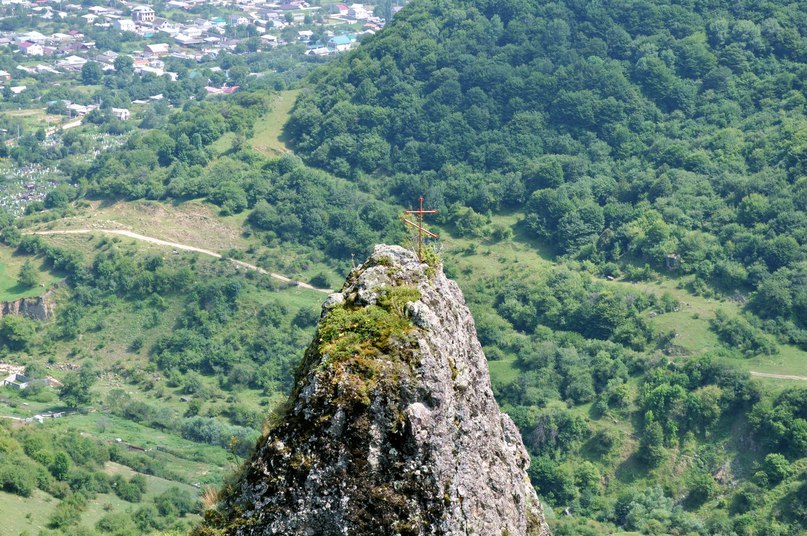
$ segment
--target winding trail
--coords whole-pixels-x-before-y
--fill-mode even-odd
[[[37,235],[60,235],[83,234],[107,234],[123,236],[134,239],[157,245],[169,247],[176,249],[194,252],[220,259],[224,257],[220,253],[189,245],[167,241],[125,230],[109,229],[71,229],[67,230],[27,231],[22,234]],[[293,284],[301,288],[312,290],[328,294],[333,290],[318,288],[304,282],[294,280],[281,274],[274,273],[249,263],[234,259],[227,259],[231,262],[236,265],[261,274],[268,275],[273,278],[284,282]]]
[[[753,376],[769,378],[781,379],[794,380],[807,381],[807,377],[803,376],[793,375],[787,375],[768,373],[752,371],[749,373]]]

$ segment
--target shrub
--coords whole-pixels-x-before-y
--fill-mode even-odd
[[[709,500],[716,490],[716,484],[713,478],[709,473],[698,472],[689,477],[687,484],[688,490],[687,502],[693,506],[698,506]]]
[[[787,459],[782,454],[776,453],[771,453],[766,456],[763,464],[764,470],[771,484],[777,484],[787,477],[790,472],[790,465]]]
[[[167,490],[155,498],[154,502],[160,514],[167,517],[184,516],[189,513],[195,512],[199,507],[198,501],[195,500],[188,491],[180,489],[176,487],[172,487]]]
[[[27,463],[21,464],[9,459],[4,465],[0,467],[0,486],[5,491],[19,495],[23,497],[30,497],[36,486],[35,474],[30,464]]]

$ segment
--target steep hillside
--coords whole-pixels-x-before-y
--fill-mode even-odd
[[[359,50],[315,74],[311,90],[302,94],[286,130],[298,152],[310,163],[349,178],[381,173],[382,189],[406,204],[421,192],[458,228],[473,228],[476,215],[516,208],[524,211],[529,232],[550,244],[554,252],[593,262],[607,276],[644,262],[661,271],[696,274],[693,289],[703,291],[708,285],[726,292],[751,293],[748,309],[767,320],[767,328],[794,343],[805,344],[807,216],[805,81],[807,77],[807,22],[799,3],[709,2],[507,2],[455,0],[411,3],[378,35],[365,41]]]
[[[314,76],[301,93],[287,128],[281,129],[293,92],[275,96],[249,91],[189,104],[165,115],[166,128],[141,123],[124,145],[69,168],[73,187],[61,187],[19,219],[0,218],[6,293],[21,295],[17,281],[26,258],[39,271],[39,284],[68,276],[58,295],[56,317],[43,323],[8,316],[0,321],[2,361],[76,383],[100,374],[83,400],[54,388],[0,391],[0,410],[15,418],[64,408],[64,400],[95,412],[0,431],[0,507],[41,514],[15,520],[14,531],[109,532],[138,534],[188,526],[194,520],[177,514],[198,512],[198,489],[173,506],[177,496],[159,499],[165,482],[149,479],[139,507],[117,496],[143,480],[110,476],[117,463],[181,484],[218,485],[225,470],[250,449],[263,419],[294,385],[292,374],[316,325],[322,293],[284,284],[242,267],[237,260],[323,288],[334,286],[377,242],[404,243],[406,235],[398,214],[422,193],[427,196],[447,275],[457,281],[474,316],[497,402],[518,427],[531,460],[529,474],[555,535],[648,534],[801,536],[807,526],[807,405],[805,335],[805,85],[805,16],[801,2],[489,2],[413,0],[386,29]],[[119,235],[53,234],[49,231],[121,229],[222,254],[226,263]],[[78,432],[97,437],[99,459],[86,457],[70,443]],[[759,371],[796,379],[756,377]]]

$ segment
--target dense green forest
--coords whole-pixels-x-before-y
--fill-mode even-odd
[[[695,295],[734,297],[746,314],[735,317],[719,309],[710,324],[728,349],[673,363],[658,356],[678,354],[673,333],[658,332],[647,320],[647,311],[672,312],[680,307],[673,298],[619,292],[573,270],[478,281],[470,301],[493,307],[499,318],[477,313],[481,338],[491,359],[516,355],[517,376],[494,379],[498,397],[516,421],[534,458],[530,476],[546,503],[567,512],[554,522],[557,534],[602,534],[615,526],[644,533],[707,534],[796,534],[805,529],[805,389],[765,392],[725,358],[777,353],[775,341],[807,345],[807,206],[805,88],[807,77],[807,20],[799,3],[705,2],[413,2],[381,34],[367,40],[359,50],[313,75],[286,128],[298,153],[308,162],[407,205],[422,192],[455,235],[500,240],[511,232],[487,224],[495,214],[520,213],[519,230],[535,238],[561,260],[602,278],[646,279],[656,272],[681,278]]]
[[[517,423],[532,457],[530,476],[545,505],[555,534],[798,535],[807,529],[807,391],[800,381],[754,379],[747,363],[772,354],[802,375],[807,337],[807,120],[804,113],[807,72],[807,20],[800,2],[561,2],[413,1],[386,29],[312,75],[284,130],[298,155],[266,156],[253,148],[252,138],[271,107],[271,95],[261,90],[185,103],[129,130],[126,143],[66,169],[73,185],[58,187],[20,219],[0,218],[3,243],[67,279],[54,320],[42,323],[7,316],[0,321],[0,345],[10,361],[29,365],[34,378],[66,361],[87,366],[65,375],[60,398],[46,388],[25,395],[3,392],[13,406],[100,408],[113,424],[135,423],[142,437],[163,434],[201,449],[172,459],[181,449],[136,455],[114,445],[81,443],[64,428],[34,434],[0,426],[0,487],[14,494],[50,493],[70,516],[63,526],[55,512],[49,527],[56,532],[134,534],[186,525],[175,514],[199,512],[200,505],[178,491],[147,494],[87,529],[78,522],[96,496],[139,497],[137,476],[117,479],[101,470],[109,461],[182,484],[193,483],[181,464],[245,455],[271,408],[291,388],[292,372],[316,324],[319,295],[303,299],[265,277],[235,272],[224,263],[157,254],[109,238],[65,243],[21,234],[75,217],[92,201],[147,200],[157,205],[207,202],[244,240],[224,254],[328,288],[377,243],[407,240],[398,212],[422,193],[436,209],[445,271],[459,282],[475,317],[498,401]],[[715,341],[684,341],[689,329]],[[113,389],[105,378],[113,372],[123,383]],[[201,484],[219,484],[221,472]]]
[[[807,275],[804,263],[807,226],[805,83],[807,76],[807,22],[799,2],[527,2],[443,1],[417,2],[405,9],[383,33],[366,41],[358,51],[312,76],[312,87],[300,99],[287,128],[297,150],[311,164],[354,179],[383,173],[382,189],[406,204],[422,192],[448,221],[499,211],[520,210],[531,233],[550,244],[557,254],[594,262],[604,274],[615,275],[631,263],[696,275],[694,290],[751,293],[748,308],[783,339],[804,346],[807,314]]]

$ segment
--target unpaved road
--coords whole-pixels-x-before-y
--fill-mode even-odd
[[[189,245],[167,241],[156,238],[143,235],[126,230],[106,229],[72,229],[68,230],[29,231],[22,234],[48,235],[91,234],[107,234],[123,236],[157,245],[169,247],[176,249],[195,252],[217,258],[222,258],[221,254],[208,250]],[[235,259],[227,259],[231,262],[236,265],[258,273],[268,275],[273,278],[288,283],[292,283],[299,287],[328,294],[332,292],[331,290],[317,288],[307,283],[294,280],[283,275],[271,272],[251,264]]]
[[[771,378],[779,379],[796,380],[807,381],[807,377],[803,376],[791,375],[787,375],[767,373],[752,371],[749,373],[753,376]]]

